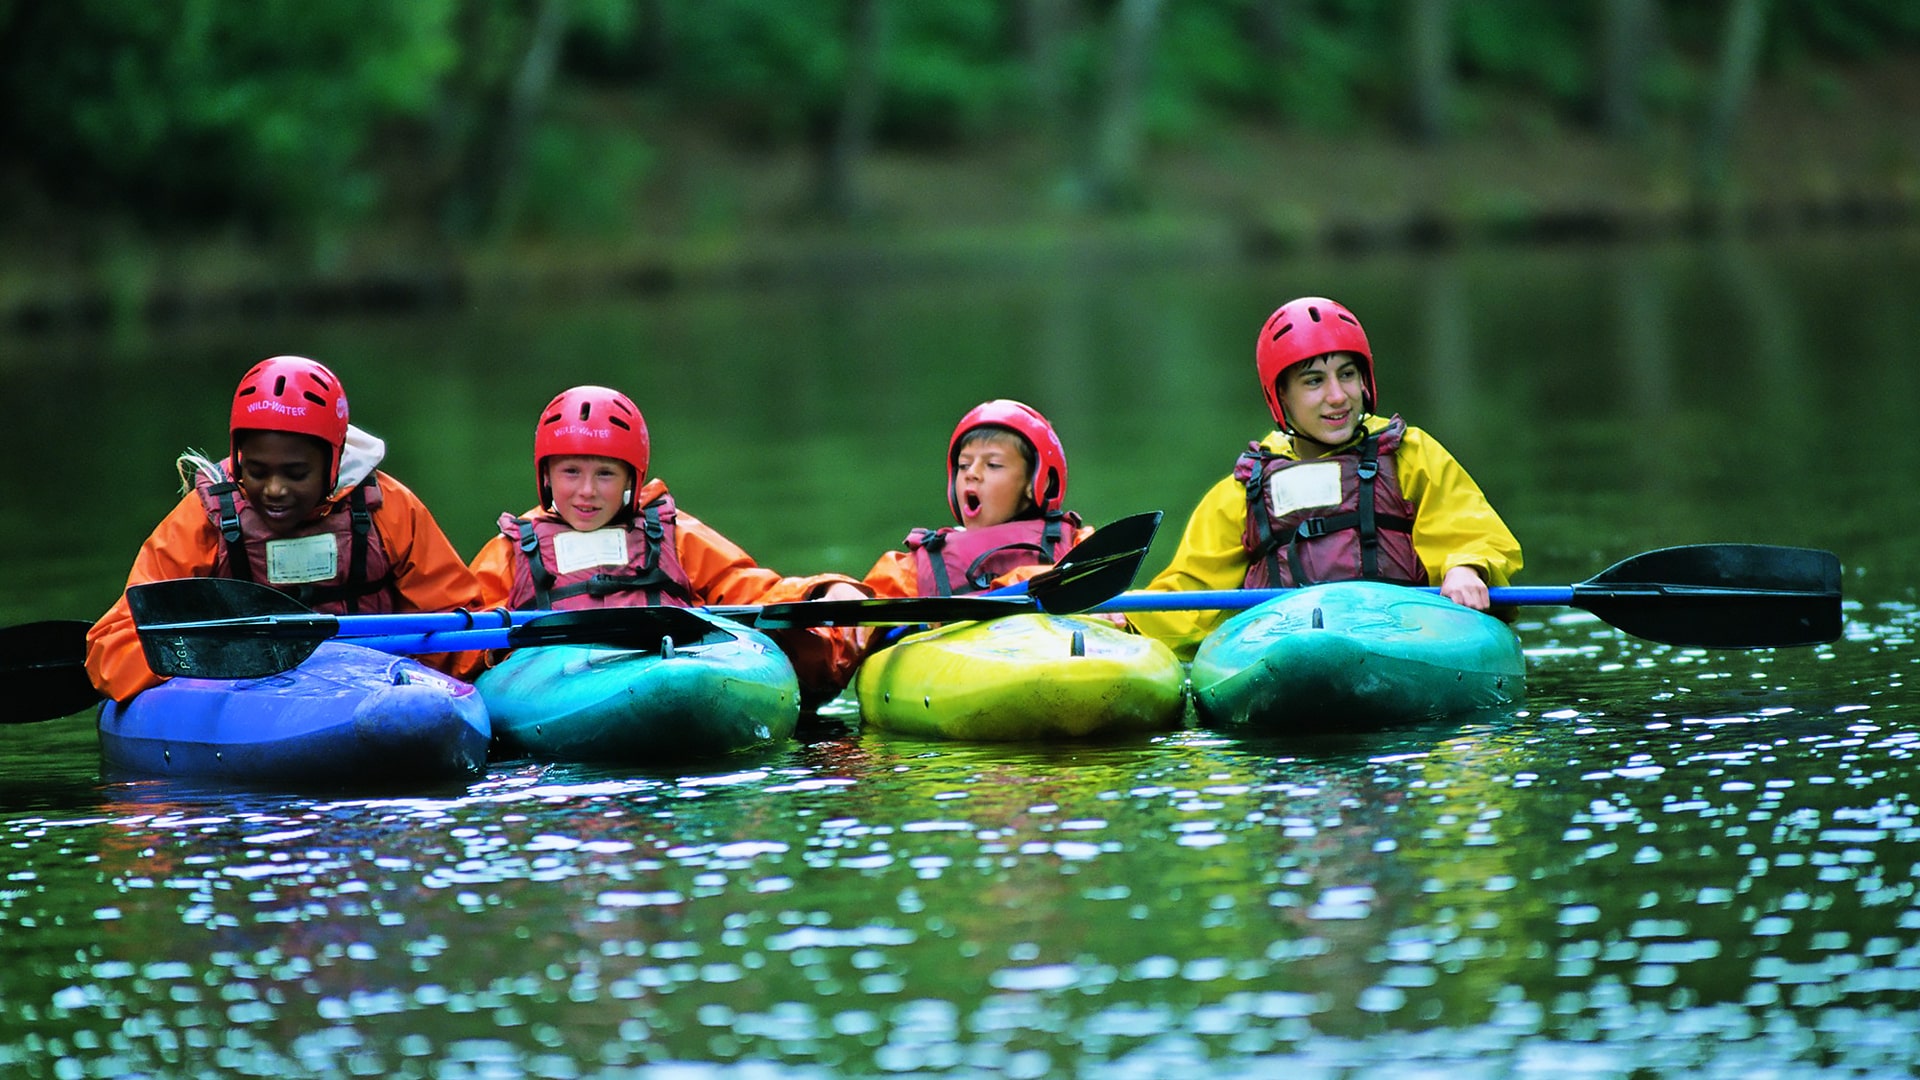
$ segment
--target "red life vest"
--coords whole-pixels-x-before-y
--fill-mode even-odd
[[[611,526],[582,535],[556,517],[543,515],[530,519],[504,513],[499,520],[501,534],[515,543],[514,582],[509,607],[570,610],[613,606],[692,606],[695,602],[693,587],[677,553],[676,509],[671,496],[664,494],[642,507],[639,515],[624,525]],[[624,542],[624,561],[576,567],[555,573],[563,564],[555,544],[571,545],[563,536],[587,536],[599,534],[615,535]]]
[[[1302,461],[1270,453],[1256,443],[1237,459],[1233,475],[1245,485],[1248,506],[1242,546],[1252,557],[1243,586],[1249,588],[1289,587],[1330,581],[1364,579],[1424,585],[1428,578],[1411,539],[1416,508],[1401,493],[1394,456],[1407,427],[1397,414],[1387,426],[1326,457]]]
[[[290,534],[275,534],[246,499],[242,485],[230,479],[230,463],[221,461],[216,478],[202,468],[194,474],[194,487],[221,540],[212,575],[267,584],[326,614],[387,613],[396,610],[395,578],[383,541],[371,518],[384,502],[376,474],[371,474],[327,514],[302,524]],[[316,537],[331,537],[331,546],[320,540]]]
[[[913,529],[904,540],[906,550],[913,554],[917,588],[921,596],[947,596],[977,593],[989,588],[995,578],[1011,570],[1032,565],[1051,565],[1069,549],[1082,523],[1078,515],[1065,510],[1040,517],[1018,519],[982,528]]]

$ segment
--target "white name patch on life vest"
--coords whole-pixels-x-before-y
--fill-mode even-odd
[[[301,584],[331,580],[338,574],[338,545],[333,534],[317,534],[305,537],[270,540],[264,546],[269,583],[277,585]]]
[[[555,573],[563,575],[600,566],[621,567],[628,563],[627,537],[624,529],[597,529],[590,532],[566,531],[554,536]]]
[[[1271,477],[1268,487],[1269,508],[1275,517],[1283,517],[1297,511],[1338,506],[1341,502],[1341,465],[1334,461],[1299,464],[1282,469]]]

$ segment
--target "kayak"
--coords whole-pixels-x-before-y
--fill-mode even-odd
[[[800,693],[793,665],[770,638],[733,621],[713,617],[706,637],[682,646],[666,640],[659,649],[641,650],[608,646],[559,644],[517,649],[475,681],[493,721],[496,756],[576,762],[641,763],[695,759],[752,750],[791,738],[799,721]]]
[[[321,788],[415,786],[472,777],[484,768],[491,733],[486,709],[474,687],[409,659],[338,641],[328,641],[300,665],[282,673],[251,680],[176,678],[141,692],[124,705],[109,701],[100,708],[99,729],[102,758],[108,769],[123,774]]]
[[[1180,726],[1184,716],[1185,671],[1165,644],[1090,618],[1030,613],[986,621],[953,623],[911,635],[865,659],[855,678],[855,690],[863,722],[877,729],[920,736],[987,741],[1040,740],[1159,730]]]
[[[1190,668],[1197,715],[1203,724],[1275,734],[1379,728],[1520,703],[1525,697],[1525,658],[1514,632],[1501,620],[1426,592],[1390,584],[1355,581],[1316,585],[1280,596],[1229,618],[1200,644]]]

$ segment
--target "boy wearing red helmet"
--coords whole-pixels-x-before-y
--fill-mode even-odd
[[[427,509],[409,489],[376,467],[384,456],[384,442],[350,425],[347,398],[338,378],[322,364],[304,357],[278,356],[259,362],[241,379],[231,405],[229,454],[219,462],[190,451],[178,459],[184,497],[143,543],[128,578],[128,586],[164,579],[213,576],[238,578],[275,586],[319,611],[335,614],[449,610],[480,605],[477,583]],[[162,681],[146,664],[124,594],[88,633],[87,671],[100,692],[120,702]],[[454,674],[471,674],[477,653],[422,658]]]
[[[1210,489],[1192,513],[1171,563],[1147,587],[1157,591],[1282,587],[1338,580],[1371,579],[1422,585],[1437,583],[1443,596],[1479,611],[1489,607],[1489,586],[1505,586],[1522,565],[1520,545],[1467,472],[1432,436],[1400,418],[1372,415],[1377,399],[1371,350],[1360,322],[1342,304],[1308,296],[1279,307],[1263,326],[1256,348],[1257,370],[1277,429],[1240,456],[1232,473]],[[1219,611],[1134,613],[1129,620],[1140,631],[1165,641],[1186,659],[1227,614]]]
[[[1067,477],[1064,449],[1052,426],[1040,412],[1018,401],[998,398],[975,407],[963,416],[950,438],[946,464],[947,500],[958,527],[913,530],[905,539],[905,551],[886,552],[866,574],[865,583],[879,597],[967,595],[1023,580],[1045,569],[1093,531],[1064,506]]]
[[[499,534],[488,541],[471,563],[487,606],[565,610],[609,606],[762,604],[817,598],[858,599],[866,596],[848,576],[835,574],[788,578],[763,567],[716,530],[678,508],[663,479],[647,477],[651,444],[641,412],[625,394],[603,386],[578,386],[562,392],[539,413],[534,440],[537,506],[523,515],[501,514]],[[777,631],[772,635],[792,659],[808,701],[826,700],[844,686],[854,662],[851,635],[824,630]]]

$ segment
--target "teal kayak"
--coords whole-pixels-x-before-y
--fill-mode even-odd
[[[495,757],[531,757],[555,761],[641,764],[706,758],[750,750],[792,738],[800,712],[800,693],[794,667],[767,636],[729,620],[715,619],[707,636],[697,642],[650,651],[587,645],[551,645],[518,649],[475,681],[493,724]]]
[[[1305,588],[1255,606],[1227,620],[1202,642],[1189,668],[1198,719],[1211,726],[1271,734],[1380,728],[1519,703],[1525,698],[1525,657],[1512,630],[1500,620],[1424,591],[1375,582],[1336,582]]]

